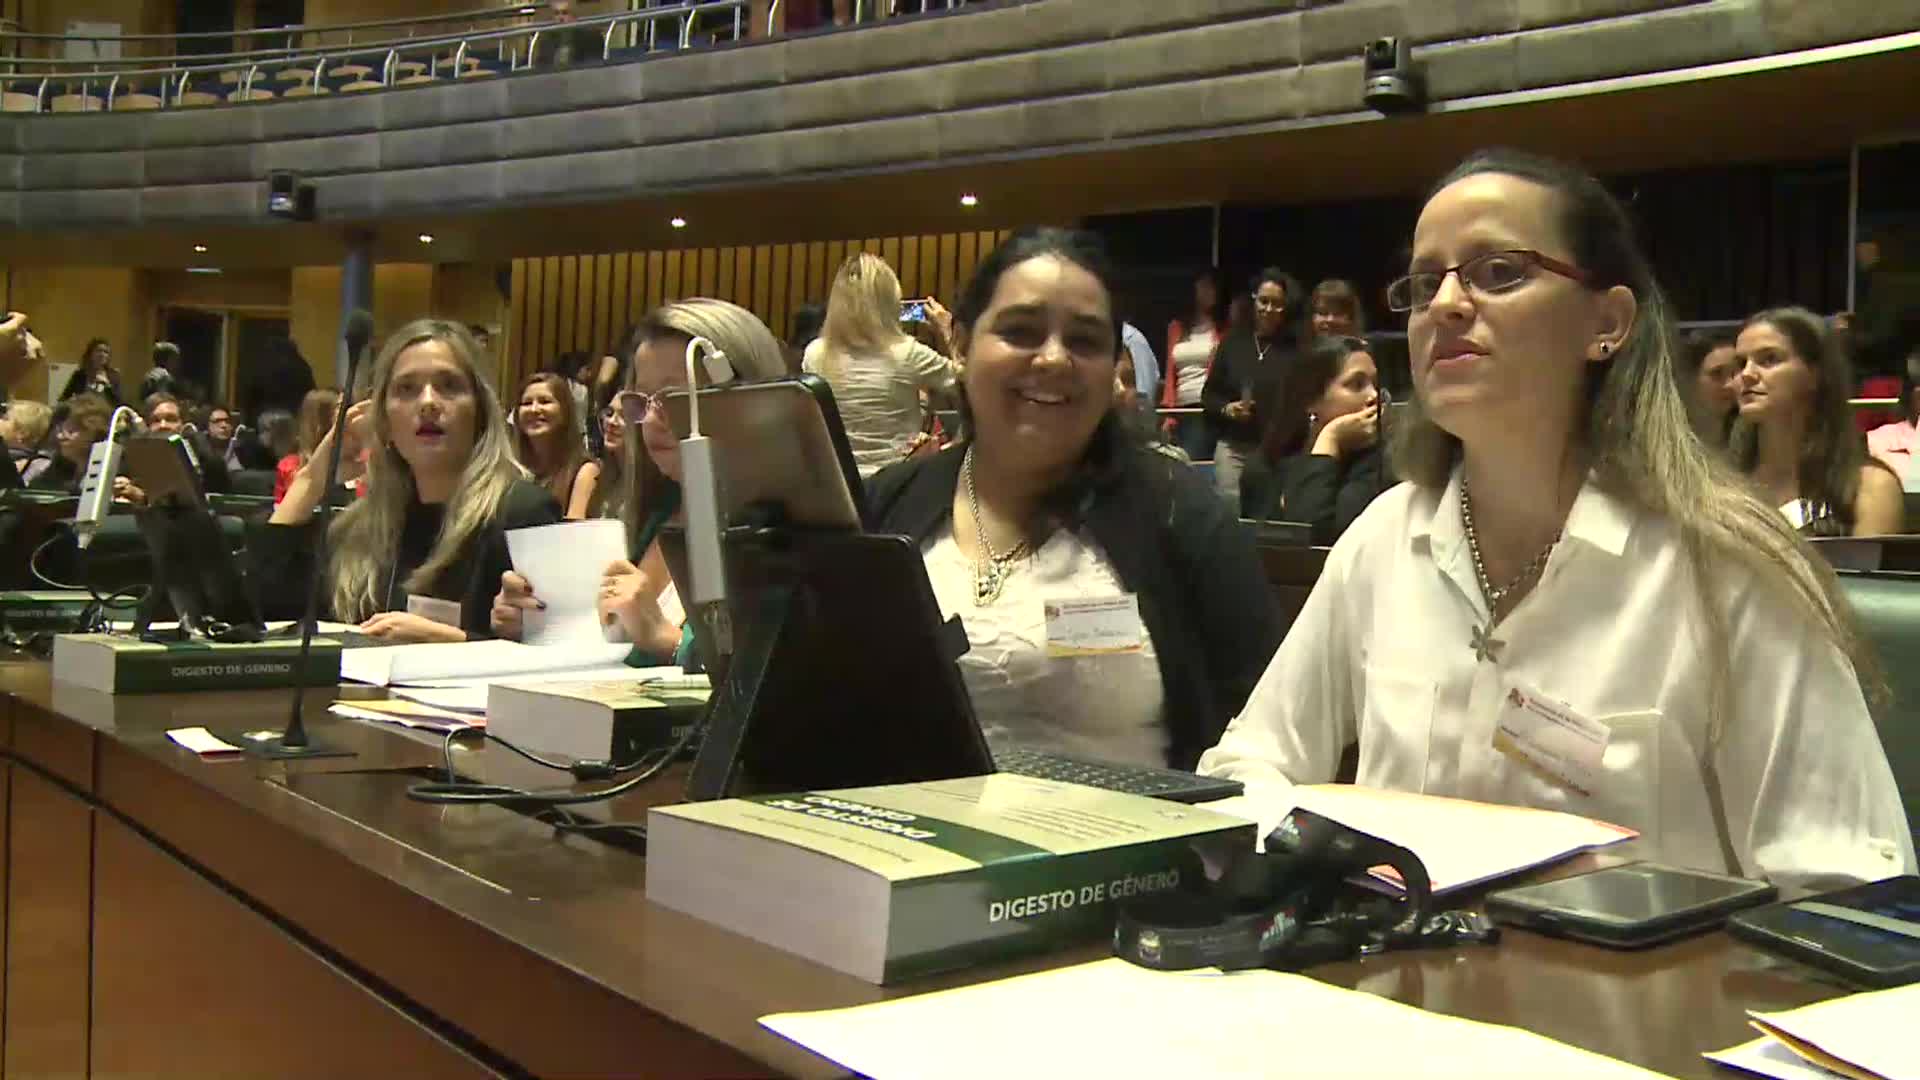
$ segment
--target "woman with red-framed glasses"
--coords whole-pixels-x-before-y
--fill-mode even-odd
[[[1576,813],[1637,831],[1639,857],[1812,888],[1913,872],[1913,837],[1862,689],[1882,682],[1832,575],[1781,515],[1697,437],[1675,371],[1672,317],[1624,210],[1597,180],[1563,164],[1507,150],[1473,154],[1433,189],[1415,228],[1409,273],[1389,288],[1390,306],[1406,313],[1416,408],[1399,430],[1394,471],[1409,481],[1377,499],[1334,546],[1316,586],[1246,707],[1198,766],[1203,773],[1241,779],[1275,822],[1293,804],[1291,784],[1331,781],[1345,747],[1357,742],[1360,785]]]

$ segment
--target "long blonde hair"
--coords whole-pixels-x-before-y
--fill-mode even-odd
[[[1725,727],[1732,677],[1726,613],[1716,592],[1719,564],[1730,563],[1749,570],[1849,657],[1870,701],[1879,703],[1887,697],[1881,669],[1860,634],[1831,567],[1797,534],[1780,512],[1762,501],[1728,462],[1701,443],[1676,380],[1676,343],[1671,312],[1623,208],[1596,179],[1560,162],[1505,149],[1473,153],[1433,188],[1433,193],[1470,176],[1492,173],[1515,177],[1553,190],[1562,203],[1562,224],[1576,264],[1590,272],[1595,290],[1624,285],[1634,293],[1638,311],[1628,334],[1605,362],[1587,365],[1586,410],[1573,437],[1589,454],[1596,485],[1642,511],[1666,518],[1681,534],[1705,622],[1710,675],[1708,739],[1717,746]],[[1392,456],[1398,475],[1428,489],[1444,489],[1463,453],[1460,441],[1432,422],[1417,394],[1410,417],[1400,425]]]
[[[831,383],[844,371],[847,358],[854,354],[884,354],[907,337],[900,329],[901,285],[892,267],[880,256],[862,252],[845,259],[835,276],[820,337],[822,353],[820,371]]]
[[[785,350],[770,330],[748,310],[721,299],[693,298],[657,307],[641,320],[624,346],[628,351],[628,389],[633,387],[638,368],[633,355],[641,346],[660,338],[690,339],[703,336],[725,353],[738,380],[775,379],[786,374]],[[629,424],[625,435],[623,472],[626,490],[622,513],[631,546],[636,546],[643,528],[659,507],[660,494],[670,482],[647,455],[639,426]],[[632,551],[636,559],[644,552]]]
[[[474,446],[448,504],[428,559],[401,583],[408,592],[426,592],[497,514],[506,493],[522,475],[514,460],[497,394],[478,366],[479,347],[462,325],[421,318],[402,327],[387,339],[374,365],[371,389],[372,450],[368,463],[369,493],[339,514],[330,531],[333,612],[339,620],[357,622],[386,607],[407,509],[417,493],[411,469],[395,448],[387,416],[387,400],[397,360],[406,350],[428,341],[444,344],[468,379],[474,396]]]

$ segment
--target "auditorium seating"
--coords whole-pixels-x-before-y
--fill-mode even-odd
[[[1891,701],[1876,713],[1881,740],[1891,764],[1916,838],[1920,840],[1920,573],[1840,573],[1841,584],[1857,614],[1863,632],[1873,647],[1892,691]],[[1819,716],[1806,718],[1809,723],[1818,724]]]

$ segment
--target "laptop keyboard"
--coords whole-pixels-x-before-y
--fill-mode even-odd
[[[994,745],[992,752],[998,771],[1186,803],[1194,803],[1238,795],[1243,792],[1243,785],[1237,781],[1206,777],[1178,770],[1105,762],[1012,745]]]

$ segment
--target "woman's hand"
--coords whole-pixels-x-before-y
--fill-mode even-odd
[[[1338,417],[1326,423],[1315,442],[1312,453],[1341,459],[1372,446],[1377,442],[1379,430],[1379,406],[1377,403],[1364,409]]]
[[[603,627],[619,623],[631,643],[647,652],[667,656],[673,655],[679,647],[680,630],[669,623],[662,612],[656,597],[651,595],[646,576],[629,561],[619,560],[609,565],[605,571],[597,600],[597,607]]]
[[[368,445],[371,431],[372,400],[356,402],[348,409],[346,419],[346,438],[342,448],[336,483],[350,483],[359,476],[364,467],[361,450]],[[338,429],[330,426],[301,468],[313,482],[318,483],[323,478]]]
[[[146,505],[147,497],[144,491],[125,476],[116,476],[113,481],[112,489],[114,498],[126,501],[135,505]]]
[[[490,627],[497,637],[517,641],[522,639],[524,622],[523,612],[527,610],[545,610],[546,604],[535,596],[531,585],[523,576],[513,571],[505,571],[502,576],[500,591],[496,595],[490,614]]]
[[[943,339],[951,343],[953,337],[954,317],[937,299],[930,296],[923,299],[927,316]]]
[[[364,621],[358,628],[361,633],[394,644],[463,642],[467,640],[467,634],[459,628],[445,625],[415,614],[403,612],[382,612]]]

